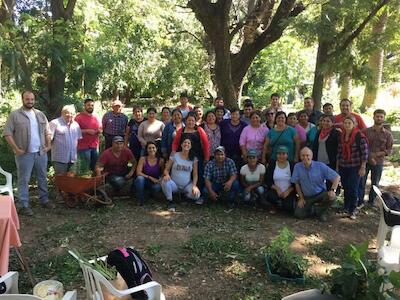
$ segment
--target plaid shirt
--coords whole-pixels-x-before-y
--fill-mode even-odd
[[[362,163],[363,162],[367,162],[368,158],[368,145],[367,141],[365,137],[361,136],[359,144],[357,143],[358,139],[356,136],[354,143],[351,145],[351,149],[350,160],[344,160],[343,157],[343,146],[341,142],[339,142],[338,149],[338,156],[337,154],[338,159],[339,167],[345,168],[356,167],[360,167]]]
[[[53,120],[49,123],[52,136],[51,160],[56,162],[65,163],[75,163],[77,160],[77,150],[78,140],[82,138],[81,130],[78,123],[74,120],[69,126],[62,117]]]
[[[125,134],[125,130],[128,123],[128,117],[122,113],[116,114],[115,115],[112,111],[105,113],[102,119],[103,131],[105,134],[112,135],[117,135],[124,136]]]
[[[204,174],[204,178],[212,182],[221,183],[225,183],[231,176],[236,174],[237,170],[235,164],[233,160],[229,158],[225,158],[225,159],[221,166],[217,166],[215,159],[212,160],[207,163],[205,169]]]

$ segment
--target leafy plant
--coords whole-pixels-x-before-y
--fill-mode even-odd
[[[396,297],[394,290],[400,288],[400,272],[392,272],[387,274],[383,268],[379,266],[377,261],[368,260],[366,256],[368,248],[368,243],[366,240],[363,244],[356,246],[349,244],[346,255],[340,267],[331,271],[332,279],[332,286],[330,290],[331,293],[343,299],[359,299],[374,300],[387,299],[389,295],[397,300],[398,294]],[[381,288],[383,284],[391,284],[392,286],[385,291]]]
[[[301,257],[302,256],[297,255],[290,250],[290,245],[294,240],[294,234],[286,227],[284,227],[279,234],[271,243],[266,249],[266,255],[268,255],[272,273],[277,274],[283,277],[290,278],[295,278],[302,277],[304,273],[308,266],[308,261]]]

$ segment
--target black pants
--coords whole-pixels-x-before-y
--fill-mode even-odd
[[[267,192],[266,196],[266,200],[270,203],[275,206],[279,209],[289,212],[294,212],[296,205],[296,195],[294,191],[293,191],[285,198],[280,198],[277,193],[274,189],[271,189]]]

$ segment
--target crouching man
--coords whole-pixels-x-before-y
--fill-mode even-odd
[[[103,152],[100,156],[96,164],[96,175],[98,176],[102,174],[103,171],[106,175],[106,182],[110,184],[113,187],[114,191],[120,191],[131,177],[133,176],[136,169],[137,163],[131,151],[124,144],[124,138],[120,136],[115,136],[112,140],[112,147],[105,150]],[[133,166],[129,169],[128,164]]]
[[[336,198],[336,190],[339,183],[340,177],[337,173],[322,162],[312,161],[313,153],[308,147],[304,147],[300,153],[301,162],[297,163],[294,168],[291,182],[295,184],[298,200],[294,215],[299,218],[303,218],[315,215],[322,221],[327,221],[327,210]],[[329,191],[326,190],[326,180],[332,181],[332,185]]]

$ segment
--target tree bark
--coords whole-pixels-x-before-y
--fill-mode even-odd
[[[248,7],[249,11],[246,20],[231,30],[230,27],[230,9],[232,4],[232,0],[220,0],[213,3],[202,0],[189,0],[187,6],[191,8],[199,22],[201,23],[214,51],[215,59],[215,64],[214,68],[215,76],[215,81],[217,88],[217,95],[223,97],[226,105],[230,108],[238,106],[244,78],[251,64],[258,53],[263,49],[281,37],[284,30],[289,25],[288,18],[297,16],[305,8],[300,4],[296,4],[296,0],[282,0],[277,8],[274,7],[275,1],[255,1]],[[231,53],[231,45],[233,37],[245,24],[247,24],[246,30],[246,36],[238,53]],[[272,16],[273,11],[276,13]],[[251,19],[251,26],[249,26]]]
[[[344,99],[345,98],[349,99],[350,97],[351,92],[352,88],[352,79],[351,72],[345,73],[347,74],[342,75],[341,82],[341,86],[340,99]]]
[[[380,85],[381,85],[383,66],[384,54],[384,49],[380,48],[373,51],[369,57],[368,66],[370,68],[372,75],[372,79],[366,83],[364,94],[363,101],[360,108],[361,112],[365,112],[368,108],[373,106],[376,100]],[[384,12],[379,18],[373,28],[373,35],[378,36],[384,33],[388,17],[387,12]]]

